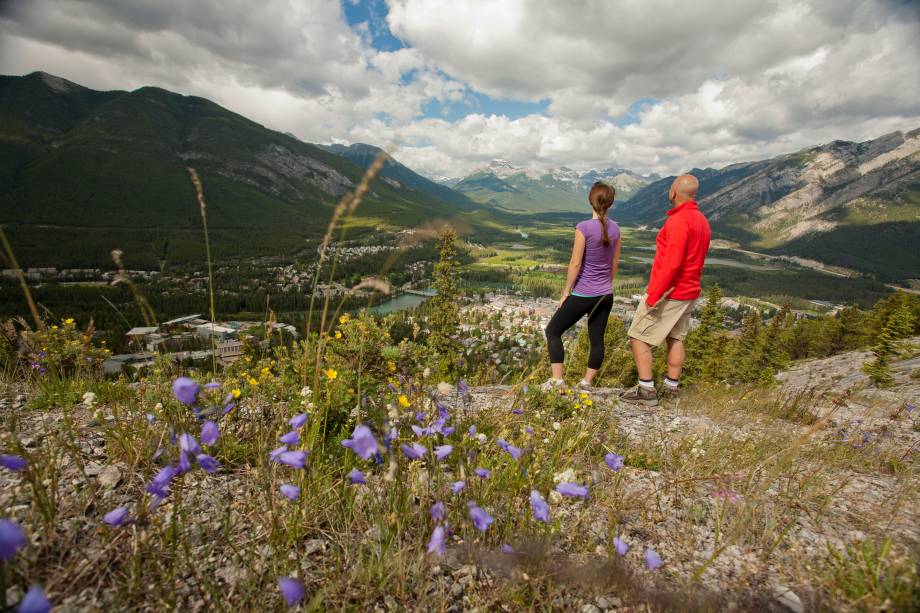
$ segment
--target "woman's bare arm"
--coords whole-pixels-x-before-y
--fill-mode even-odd
[[[560,301],[560,305],[572,291],[578,277],[582,264],[585,246],[585,237],[580,231],[576,229],[572,253],[568,267],[566,283]]]
[[[618,271],[618,266],[620,258],[621,250],[621,239],[617,241],[612,261],[611,274],[611,281],[614,280]]]

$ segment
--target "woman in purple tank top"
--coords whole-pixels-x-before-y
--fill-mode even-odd
[[[587,371],[578,385],[583,388],[590,388],[604,358],[604,333],[613,302],[612,283],[617,271],[621,246],[619,226],[606,216],[615,198],[615,188],[602,182],[596,182],[589,191],[588,200],[593,210],[593,218],[580,222],[576,227],[572,256],[569,264],[566,283],[558,308],[545,330],[551,363],[552,377],[544,383],[543,389],[547,391],[558,386],[564,386],[563,374],[564,351],[561,335],[587,314],[590,349]]]

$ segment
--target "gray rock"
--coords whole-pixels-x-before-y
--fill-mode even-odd
[[[84,474],[89,477],[98,476],[103,470],[103,466],[96,463],[91,462],[87,463],[84,469]]]
[[[601,613],[601,611],[598,607],[593,604],[587,603],[589,604],[585,604],[579,609],[580,613]]]
[[[618,608],[622,606],[622,600],[618,597],[611,595],[606,595],[597,598],[596,605],[600,608],[605,610],[614,609]]]
[[[115,465],[107,465],[99,474],[97,478],[100,485],[106,488],[114,488],[122,480],[122,473]]]

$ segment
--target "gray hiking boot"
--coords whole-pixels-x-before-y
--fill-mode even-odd
[[[657,406],[659,403],[657,393],[654,388],[647,388],[640,385],[637,385],[625,391],[619,396],[620,400],[632,404],[637,404],[647,406]]]
[[[577,385],[578,389],[583,391],[590,392],[594,390],[594,385],[590,382],[586,381],[585,379],[581,379]]]
[[[540,389],[545,393],[554,390],[559,390],[561,391],[565,389],[565,383],[563,379],[558,379],[550,378],[542,384]]]

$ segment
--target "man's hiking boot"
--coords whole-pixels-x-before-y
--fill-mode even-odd
[[[680,399],[681,395],[681,388],[676,386],[672,386],[665,384],[661,391],[661,399],[664,400],[676,401]]]
[[[632,404],[637,404],[647,406],[656,406],[659,404],[657,392],[654,388],[647,388],[640,385],[636,385],[622,393],[619,397],[622,401]]]

